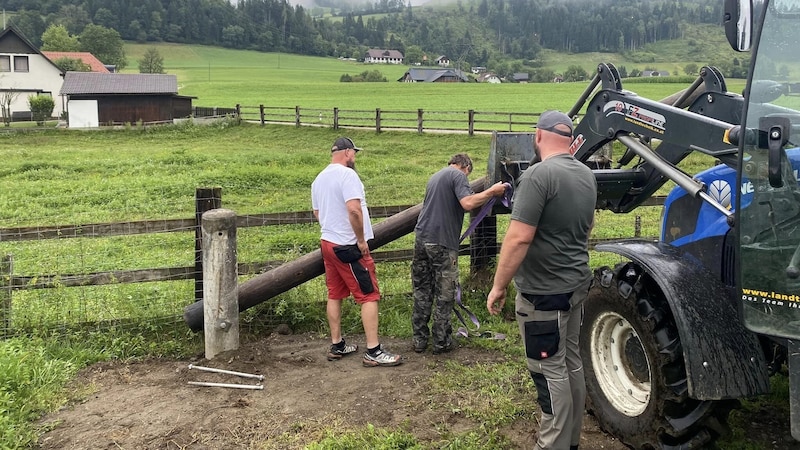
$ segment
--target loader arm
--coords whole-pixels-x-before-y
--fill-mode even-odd
[[[600,64],[588,90],[601,85],[586,106],[585,114],[575,128],[573,146],[575,157],[593,169],[598,183],[598,196],[597,207],[619,213],[629,212],[644,202],[670,179],[696,195],[702,195],[703,187],[676,166],[692,152],[697,151],[712,156],[733,167],[736,163],[737,147],[729,141],[729,133],[740,123],[743,100],[741,96],[727,92],[724,80],[716,69],[704,66],[696,82],[669,104],[644,98],[622,89],[616,69],[610,64]],[[595,155],[612,141],[620,141],[627,149],[614,167],[600,168]],[[573,115],[582,108],[587,98],[584,94],[569,112]],[[634,158],[639,158],[633,166],[625,168]]]

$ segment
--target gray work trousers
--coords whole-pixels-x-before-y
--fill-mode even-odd
[[[536,387],[538,400],[542,413],[535,449],[566,450],[579,444],[586,393],[585,381],[579,346],[580,329],[583,317],[583,306],[592,280],[589,279],[572,293],[535,296],[518,293],[516,297],[516,315],[527,356],[527,365]]]

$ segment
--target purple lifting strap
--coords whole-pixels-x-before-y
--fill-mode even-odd
[[[467,337],[472,333],[478,336],[491,337],[495,339],[504,339],[505,335],[498,333],[496,334],[489,331],[479,333],[480,324],[476,317],[463,303],[461,299],[461,288],[459,284],[456,291],[456,304],[458,307],[454,311],[459,320],[464,326],[458,328],[457,333],[462,336]],[[492,197],[481,209],[478,214],[474,217],[469,226],[458,242],[463,242],[464,239],[472,234],[478,225],[491,211],[497,197]],[[513,195],[513,188],[509,182],[504,183],[505,191],[501,199],[502,204],[508,208],[511,208],[511,199]],[[471,331],[468,325],[458,308],[462,309],[476,327]]]

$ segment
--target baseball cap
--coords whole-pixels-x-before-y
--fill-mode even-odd
[[[537,129],[540,130],[548,131],[567,137],[571,137],[574,129],[572,120],[565,114],[559,111],[549,110],[541,114],[536,125]],[[556,128],[557,125],[564,125],[569,128],[569,132]]]
[[[339,137],[334,143],[332,147],[331,152],[335,152],[340,150],[351,149],[357,152],[361,150],[361,148],[356,147],[352,139],[345,137]]]

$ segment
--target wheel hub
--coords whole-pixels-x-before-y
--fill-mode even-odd
[[[608,311],[601,314],[591,325],[590,344],[592,364],[598,384],[609,403],[623,414],[633,417],[640,415],[647,408],[650,399],[651,379],[648,357],[634,328],[624,317],[617,313]]]

